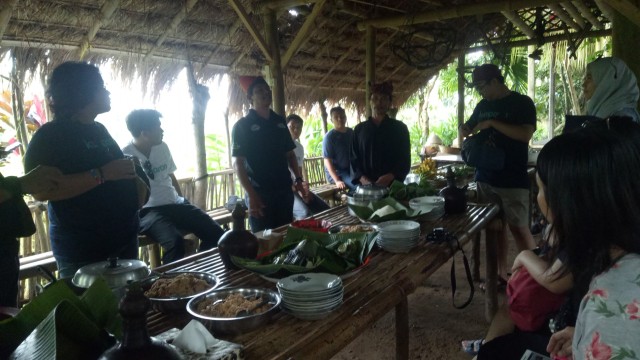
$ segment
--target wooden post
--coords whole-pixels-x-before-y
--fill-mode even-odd
[[[270,66],[270,72],[273,82],[272,92],[273,102],[272,107],[273,111],[282,116],[285,116],[284,82],[281,65],[281,58],[278,39],[278,34],[276,12],[273,10],[268,10],[265,14],[266,39],[272,59]]]
[[[556,70],[556,43],[552,43],[552,52],[550,57],[549,70],[549,102],[548,121],[547,126],[548,130],[547,139],[550,140],[553,136],[554,123],[555,113],[555,88],[556,80],[555,82]]]
[[[640,52],[638,52],[636,47],[631,45],[640,43],[640,28],[623,15],[617,11],[613,11],[614,15],[612,19],[612,55],[623,60],[636,76],[636,78],[640,79]]]
[[[371,93],[371,84],[375,83],[375,53],[376,33],[374,28],[370,26],[367,26],[366,31],[366,70],[365,97],[366,117],[369,118],[372,114],[370,101]]]
[[[458,96],[457,117],[458,127],[463,124],[464,124],[465,120],[464,112],[465,108],[464,96],[465,84],[465,80],[464,76],[465,72],[465,65],[466,61],[464,52],[458,56]],[[462,143],[463,139],[461,134],[462,133],[458,132],[458,141],[459,147],[462,147]]]
[[[324,100],[319,100],[319,102],[318,102],[321,113],[322,124],[322,128],[323,134],[326,134],[328,130],[328,113],[326,107],[324,103]]]
[[[535,102],[535,61],[532,57],[528,57],[527,76],[527,95]],[[536,45],[529,45],[527,48],[528,54],[534,53],[532,52],[536,50]]]
[[[189,89],[192,99],[193,106],[192,115],[192,123],[194,134],[194,138],[196,146],[196,155],[197,159],[195,183],[194,198],[189,200],[197,206],[204,210],[208,210],[206,202],[208,181],[207,180],[208,173],[207,168],[204,128],[205,115],[208,102],[210,98],[209,91],[207,87],[197,83],[193,71],[193,67],[190,61],[187,64],[187,72]]]

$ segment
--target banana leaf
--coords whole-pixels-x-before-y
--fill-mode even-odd
[[[367,206],[360,206],[349,204],[349,208],[356,214],[359,219],[370,222],[381,222],[393,220],[400,220],[413,219],[423,214],[423,212],[408,208],[393,198],[392,197],[388,197],[371,203]]]
[[[106,350],[115,343],[115,338],[109,335],[105,330],[101,328],[88,316],[84,312],[67,300],[62,300],[22,343],[18,347],[8,359],[14,360],[41,359],[82,359],[97,358]]]
[[[331,234],[316,232],[298,228],[290,227],[280,247],[269,254],[259,259],[253,260],[231,256],[232,260],[237,266],[269,277],[280,278],[299,273],[316,272],[325,272],[340,275],[345,274],[363,264],[375,244],[376,232],[360,233],[345,233]],[[305,247],[314,251],[307,256],[314,260],[312,266],[305,266],[285,264],[273,264],[275,259],[288,253],[304,240],[313,245]],[[342,252],[338,250],[343,244],[348,245],[342,248],[347,250]]]
[[[103,279],[97,279],[79,298],[64,281],[59,281],[51,285],[43,292],[22,308],[20,312],[14,317],[0,322],[0,358],[4,358],[14,351],[18,345],[28,337],[32,332],[62,301],[66,301],[78,309],[98,327],[105,330],[121,339],[122,331],[121,319],[118,312],[118,301],[111,290]]]

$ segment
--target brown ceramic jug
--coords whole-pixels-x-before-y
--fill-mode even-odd
[[[176,350],[163,341],[150,337],[148,333],[146,316],[150,308],[150,300],[145,296],[142,287],[137,283],[132,283],[127,288],[124,296],[120,302],[120,313],[123,319],[123,339],[102,354],[99,360],[136,360],[140,359],[169,360],[177,360],[182,358]]]
[[[232,214],[233,221],[231,230],[227,231],[219,240],[218,245],[220,256],[224,264],[227,269],[235,270],[239,268],[231,261],[231,256],[255,259],[258,253],[259,243],[257,238],[249,231],[245,227],[246,207],[242,201],[238,201],[235,205]]]
[[[467,199],[467,185],[459,189],[456,184],[456,178],[450,166],[447,169],[446,177],[447,181],[447,186],[441,190],[439,195],[445,199],[445,214],[458,214],[466,211]]]

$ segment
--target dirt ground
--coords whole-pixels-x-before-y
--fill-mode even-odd
[[[450,261],[435,273],[409,297],[410,359],[431,360],[470,360],[472,357],[461,350],[460,341],[466,339],[481,339],[489,326],[484,317],[484,293],[477,288],[474,298],[470,305],[461,310],[455,309],[451,304]],[[332,359],[334,360],[383,359],[395,359],[395,314],[392,310]],[[455,302],[460,305],[469,293],[462,260],[462,255],[458,253],[455,258],[458,289],[460,296]],[[472,256],[470,243],[465,249],[466,256]],[[480,269],[482,276],[484,263]],[[481,259],[485,256],[482,252]]]

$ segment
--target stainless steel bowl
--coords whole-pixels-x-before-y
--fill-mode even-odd
[[[349,205],[353,205],[365,207],[369,205],[371,201],[370,199],[367,199],[362,196],[360,196],[356,194],[353,195],[355,196],[347,196],[347,204]],[[352,216],[357,217],[357,216],[349,206],[348,207],[348,213]]]
[[[216,275],[204,272],[188,271],[183,271],[179,272],[170,272],[162,274],[155,274],[141,281],[141,285],[144,291],[149,290],[156,281],[161,278],[173,278],[183,274],[190,274],[197,278],[204,280],[212,287],[204,291],[187,296],[181,297],[153,298],[149,297],[153,309],[160,312],[167,313],[175,313],[186,312],[186,306],[189,301],[197,296],[205,294],[216,289],[219,284],[219,282]]]
[[[386,197],[390,190],[386,187],[373,184],[367,185],[359,185],[356,189],[355,194],[361,196],[371,199],[378,199]]]
[[[103,278],[114,293],[118,299],[122,298],[125,292],[126,286],[129,281],[138,281],[148,277],[151,272],[144,262],[137,260],[127,259],[109,258],[108,260],[87,265],[80,268],[75,274],[72,280],[73,285],[82,288],[89,288],[97,278]]]
[[[270,289],[258,288],[232,288],[226,289],[216,290],[203,295],[200,295],[190,300],[187,305],[187,310],[191,316],[201,322],[215,335],[222,334],[237,335],[249,332],[268,323],[273,315],[279,311],[279,306],[281,302],[281,298],[278,292]],[[218,300],[225,300],[230,294],[238,293],[247,298],[252,298],[259,297],[269,302],[269,309],[262,313],[240,317],[212,317],[199,314],[196,310],[198,304],[206,299],[210,299],[214,302]]]

